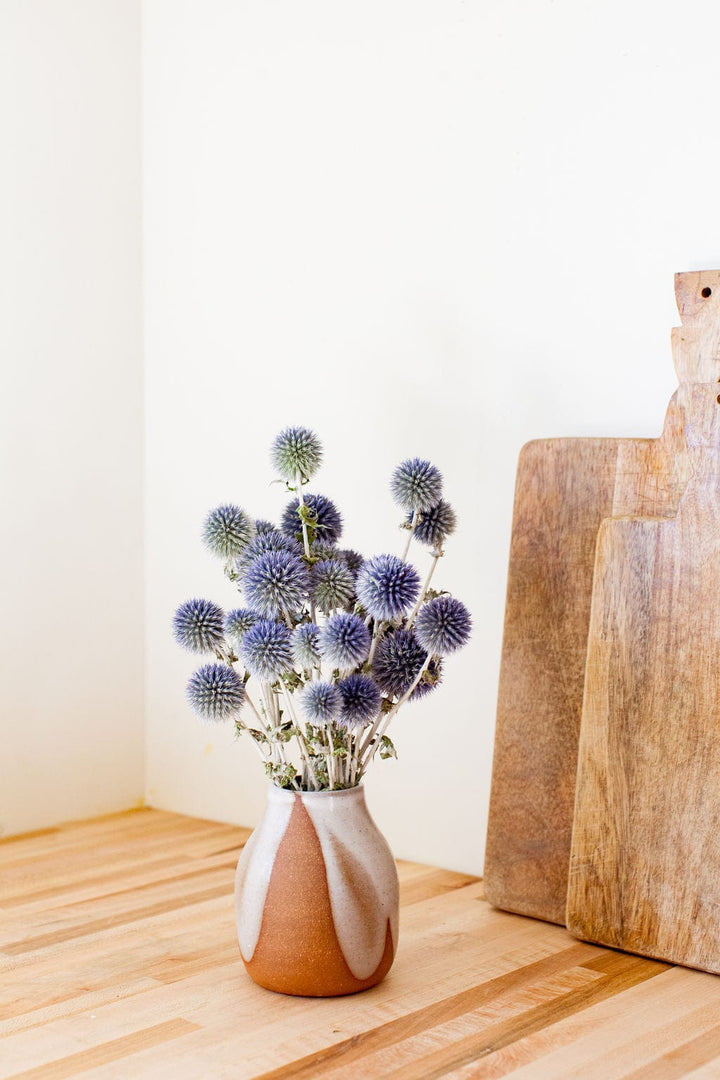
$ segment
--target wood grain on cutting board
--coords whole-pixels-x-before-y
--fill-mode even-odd
[[[720,272],[678,276],[676,285],[683,326],[673,334],[674,357],[681,382],[677,400],[683,413],[692,476],[673,520],[612,520],[604,522],[599,533],[588,651],[568,900],[568,927],[577,937],[716,972],[720,971],[720,405]]]
[[[603,519],[613,516],[674,516],[689,475],[682,406],[676,394],[670,402],[660,439],[550,439],[529,443],[521,453],[517,475],[499,689],[485,872],[487,897],[496,907],[564,924],[579,737],[597,534]]]

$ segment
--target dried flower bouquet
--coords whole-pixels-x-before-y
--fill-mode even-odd
[[[214,654],[217,659],[194,672],[186,691],[195,713],[209,720],[234,720],[237,732],[250,735],[275,785],[298,791],[334,790],[357,786],[377,752],[384,758],[397,755],[386,730],[401,706],[434,690],[441,679],[443,658],[466,644],[472,627],[468,611],[459,600],[430,588],[433,574],[456,522],[452,508],[442,497],[442,476],[434,464],[415,458],[402,462],[393,473],[390,492],[404,514],[403,528],[407,534],[403,555],[380,554],[366,560],[355,551],[338,547],[343,527],[340,512],[328,497],[302,491],[322,462],[322,449],[316,434],[302,427],[290,427],[278,434],[271,451],[273,465],[294,497],[284,510],[279,527],[253,518],[234,504],[214,508],[204,522],[203,538],[210,551],[223,560],[225,573],[243,595],[243,606],[226,613],[210,600],[193,599],[181,604],[174,616],[175,639],[190,652]],[[423,583],[407,557],[413,540],[430,549],[430,566]]]

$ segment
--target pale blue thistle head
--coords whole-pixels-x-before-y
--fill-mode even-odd
[[[315,623],[302,623],[295,628],[292,635],[292,650],[295,661],[303,668],[311,668],[319,664],[321,660],[321,656],[319,648],[319,639],[320,629]]]
[[[308,683],[302,692],[300,699],[301,708],[309,721],[315,725],[325,726],[331,723],[339,715],[342,704],[341,694],[334,684],[326,682],[318,681]]]
[[[406,511],[421,511],[428,510],[439,502],[442,491],[442,476],[438,469],[428,461],[416,458],[403,461],[395,470],[391,479],[391,491],[394,501]]]
[[[397,698],[402,697],[412,684],[422,669],[426,659],[427,651],[420,644],[412,631],[400,629],[384,637],[377,648],[373,662],[373,675],[381,689],[385,692]],[[441,676],[439,661],[432,660],[410,696],[411,701],[424,696],[434,688],[440,680]]]
[[[248,608],[240,608],[229,611],[225,617],[225,633],[235,645],[239,645],[245,633],[260,619],[260,615],[256,612]]]
[[[333,544],[338,540],[342,532],[342,519],[339,511],[333,502],[328,498],[320,494],[305,494],[304,503],[312,518],[311,527],[317,534],[317,538],[323,542]],[[286,507],[283,513],[281,521],[281,529],[284,534],[301,542],[303,541],[302,523],[298,514],[299,498],[294,498]]]
[[[230,718],[239,712],[245,700],[245,691],[243,682],[235,670],[226,664],[216,663],[203,666],[193,674],[187,686],[186,694],[193,711],[200,716],[206,719],[222,721]]]
[[[321,629],[319,643],[322,657],[342,670],[349,670],[365,660],[369,653],[371,642],[370,632],[359,616],[347,613],[339,613],[331,616]]]
[[[393,554],[381,554],[364,562],[358,573],[356,584],[358,598],[365,609],[375,620],[390,621],[399,618],[412,608],[417,598],[420,588],[420,580],[413,566]]]
[[[354,598],[354,579],[351,572],[344,563],[333,559],[324,559],[314,565],[312,569],[312,583],[313,595],[316,606],[324,613],[329,613],[337,608],[345,608]]]
[[[191,599],[180,606],[175,613],[173,620],[173,629],[175,638],[181,646],[189,651],[197,653],[215,652],[224,645],[224,614],[221,608],[210,601],[203,599]]]
[[[421,543],[428,546],[437,548],[441,546],[448,535],[452,534],[456,527],[456,514],[448,502],[441,500],[436,506],[424,511],[419,515],[412,535]],[[407,523],[411,524],[412,514],[408,514]]]
[[[425,602],[420,609],[415,624],[415,634],[422,647],[428,652],[439,657],[456,651],[466,644],[470,636],[472,623],[471,617],[466,607],[458,600],[446,595],[442,595]]]
[[[302,547],[293,539],[283,534],[280,529],[273,528],[257,535],[250,541],[236,561],[236,568],[241,575],[256,558],[268,552],[285,551],[298,557],[302,557]]]
[[[248,605],[266,618],[277,618],[284,614],[297,612],[308,598],[310,587],[310,575],[307,567],[301,558],[288,552],[280,551],[269,551],[255,559],[248,567],[243,577],[243,589]]]
[[[362,674],[353,674],[336,683],[341,699],[341,710],[337,722],[339,726],[351,731],[357,731],[371,723],[376,717],[380,709],[382,698],[380,689],[376,683],[370,676]]]
[[[204,522],[202,536],[205,543],[215,555],[228,559],[238,557],[255,534],[255,521],[239,507],[227,503],[210,511]]]
[[[272,464],[281,476],[290,483],[309,480],[319,467],[322,459],[322,447],[317,435],[309,429],[302,427],[288,427],[277,436],[272,444],[271,453]]]
[[[250,675],[262,681],[271,681],[291,670],[293,661],[290,630],[284,624],[268,619],[261,619],[246,632],[240,644],[241,659]]]

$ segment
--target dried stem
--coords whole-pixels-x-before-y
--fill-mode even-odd
[[[359,775],[360,779],[372,760],[390,723],[401,707],[410,697],[420,682],[432,659],[433,653],[428,653],[422,666],[412,683],[394,706],[386,713],[379,714],[366,737],[361,744],[358,753]]]

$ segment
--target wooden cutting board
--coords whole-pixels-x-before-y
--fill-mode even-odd
[[[634,952],[720,973],[720,272],[678,276],[677,291],[682,324],[673,337],[675,362],[681,382],[677,398],[683,413],[692,476],[673,520],[612,520],[604,522],[599,533],[589,637],[568,900],[568,928],[578,937]]]
[[[674,516],[689,475],[689,463],[683,430],[684,412],[676,394],[671,401],[660,440],[600,439],[554,439],[531,442],[522,450],[517,475],[499,689],[485,872],[488,899],[497,907],[559,923],[565,920],[577,759],[597,534],[603,519],[613,516]],[[700,288],[698,275],[678,275],[678,281],[687,281]]]

